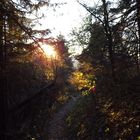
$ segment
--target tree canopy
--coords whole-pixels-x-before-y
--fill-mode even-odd
[[[48,0],[1,0],[0,3],[0,112],[0,139],[5,140],[9,139],[18,140],[25,140],[30,139],[34,140],[51,139],[72,139],[88,140],[92,139],[101,140],[115,140],[119,139],[128,140],[140,140],[139,130],[140,116],[139,118],[140,84],[140,8],[140,0],[120,0],[116,1],[106,0],[101,0],[93,2],[88,1],[76,0],[79,5],[88,13],[84,18],[82,24],[77,27],[73,28],[69,37],[73,39],[69,40],[61,33],[56,36],[58,37],[49,36],[52,31],[48,28],[39,30],[34,27],[39,24],[39,20],[46,15],[41,14],[41,9],[45,6],[55,8],[63,3],[52,3]],[[73,55],[69,48],[76,46],[82,48],[81,53],[79,48],[77,49],[78,53]]]

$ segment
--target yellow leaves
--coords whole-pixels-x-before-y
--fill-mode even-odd
[[[92,81],[93,79],[93,75],[86,73],[88,74],[85,74],[79,71],[74,71],[76,72],[73,72],[72,76],[70,78],[70,82],[74,85],[75,85],[78,90],[82,90],[80,89],[87,87],[85,88],[90,89],[90,87],[92,87],[94,82]]]
[[[62,95],[58,97],[57,100],[58,102],[62,103],[67,101],[68,100],[68,96]]]
[[[71,126],[72,122],[72,117],[69,115],[66,120],[69,127]]]
[[[83,75],[83,73],[79,71],[75,71],[73,74],[73,76],[74,76],[78,79],[82,77]]]
[[[139,137],[138,135],[137,140],[140,140],[140,136]]]
[[[89,95],[89,92],[87,91],[83,91],[82,94],[84,96]]]
[[[112,111],[112,113],[111,111],[109,115],[111,119],[111,121],[112,121],[120,119],[120,118],[122,115],[123,114],[119,111]]]
[[[105,130],[105,133],[109,132],[111,130],[107,127]]]

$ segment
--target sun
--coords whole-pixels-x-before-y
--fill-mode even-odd
[[[56,58],[57,54],[56,51],[53,46],[46,44],[40,44],[40,45],[44,52],[47,57],[52,58]]]

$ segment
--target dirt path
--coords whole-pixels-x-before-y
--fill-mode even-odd
[[[48,132],[48,140],[68,140],[67,136],[65,132],[66,127],[65,120],[65,119],[67,115],[72,109],[73,107],[76,103],[76,101],[80,98],[78,97],[74,97],[60,109],[61,110],[57,112],[54,116],[50,122]]]

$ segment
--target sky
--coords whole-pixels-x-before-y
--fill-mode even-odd
[[[82,22],[83,17],[87,14],[87,11],[81,6],[75,1],[77,0],[51,0],[51,4],[52,3],[58,2],[67,3],[61,6],[56,7],[54,12],[53,8],[44,7],[42,10],[42,12],[45,16],[44,18],[40,20],[40,24],[41,22],[42,26],[40,26],[40,30],[41,29],[49,28],[52,32],[53,37],[54,36],[58,36],[56,35],[61,34],[67,37],[68,35],[74,27],[78,27]]]
[[[40,24],[41,22],[42,26],[37,26],[37,28],[42,29],[44,29],[49,28],[52,32],[52,36],[58,36],[60,34],[64,35],[66,38],[67,40],[69,36],[68,36],[71,31],[74,27],[77,27],[81,25],[82,23],[83,18],[90,13],[86,10],[86,9],[79,4],[78,4],[76,0],[50,0],[50,3],[66,3],[66,4],[59,6],[58,5],[55,9],[55,11],[52,7],[50,8],[43,6],[45,7],[41,9],[40,12],[44,14],[45,17],[44,18],[40,20]],[[88,5],[93,6],[100,3],[102,1],[100,0],[78,0],[82,3],[84,3]],[[113,2],[118,0],[111,0]]]
[[[71,36],[70,34],[74,28],[75,27],[77,28],[81,26],[83,22],[83,19],[89,15],[89,12],[83,7],[75,0],[50,0],[50,3],[66,3],[62,5],[54,8],[52,7],[47,7],[47,6],[40,9],[40,14],[44,14],[44,18],[40,19],[39,21],[41,24],[41,26],[37,25],[36,28],[39,29],[50,29],[51,31],[51,32],[50,36],[55,38],[56,37],[61,34],[62,36],[63,34],[65,38],[68,42],[71,38]],[[100,4],[101,0],[78,0],[82,3],[84,3],[88,5],[93,6],[97,4]],[[80,46],[72,46],[70,49],[71,52],[75,52],[76,54],[81,53],[82,49],[82,47]],[[117,0],[111,0],[112,2],[116,1],[117,3]]]
[[[50,36],[55,37],[56,37],[61,34],[61,35],[65,35],[64,36],[67,41],[69,41],[71,37],[70,34],[71,33],[73,28],[76,27],[78,28],[82,23],[83,18],[86,17],[86,16],[88,13],[83,7],[76,2],[76,0],[51,0],[51,3],[60,3],[58,2],[66,3],[66,4],[59,6],[58,6],[54,9],[53,7],[47,8],[49,7],[44,7],[40,10],[40,14],[44,14],[44,18],[40,19],[39,21],[41,25],[38,25],[34,28],[41,29],[50,29],[51,31],[51,32]],[[74,46],[70,48],[70,51],[76,53],[76,54],[81,53],[82,49],[80,46]]]

